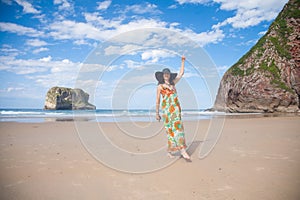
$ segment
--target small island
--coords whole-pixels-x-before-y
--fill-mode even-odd
[[[63,87],[59,87],[57,86],[50,89],[49,89],[46,95],[45,103],[44,108],[46,110],[95,110],[96,108],[97,107],[88,102],[89,98],[89,94],[85,92],[81,89],[75,88],[75,89]]]

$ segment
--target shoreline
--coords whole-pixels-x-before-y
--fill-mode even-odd
[[[106,116],[106,117],[94,115],[87,116],[83,115],[63,116],[22,116],[15,116],[11,117],[0,115],[0,123],[5,122],[31,123],[35,123],[58,122],[78,121],[95,122],[129,122],[133,121],[138,122],[151,122],[155,121],[155,115],[131,116]],[[235,119],[250,118],[283,117],[300,117],[300,112],[292,113],[277,113],[214,113],[192,114],[186,114],[182,115],[183,122],[184,121],[212,120],[210,119],[214,118]]]

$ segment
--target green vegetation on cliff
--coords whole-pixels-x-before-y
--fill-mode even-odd
[[[261,38],[258,41],[255,45],[230,68],[230,72],[232,72],[234,76],[235,75],[241,75],[243,76],[245,74],[240,72],[239,66],[244,64],[247,58],[251,55],[255,53],[258,58],[260,58],[265,50],[264,46],[266,43],[266,41],[271,41],[279,55],[288,59],[292,58],[289,52],[288,39],[289,34],[293,32],[293,29],[287,25],[287,19],[296,18],[300,18],[300,10],[298,9],[300,5],[300,1],[296,0],[294,6],[293,6],[289,4],[286,5],[287,8],[281,11],[277,18],[276,18],[270,26],[270,27],[267,33]],[[276,36],[270,36],[270,30],[274,30],[276,32]]]
[[[299,62],[300,56],[299,52],[300,48],[300,0],[290,0],[270,26],[265,35],[258,40],[256,44],[229,69],[222,78],[214,106],[215,110],[230,112],[298,112],[300,109],[300,64]]]
[[[285,83],[281,81],[280,71],[276,65],[274,59],[276,58],[268,57],[271,55],[267,55],[266,50],[274,49],[276,53],[279,57],[283,59],[288,60],[292,58],[290,51],[289,41],[288,36],[294,32],[293,28],[288,25],[287,21],[291,19],[295,19],[300,18],[300,10],[298,9],[300,6],[300,0],[293,0],[292,3],[287,4],[270,26],[266,34],[258,40],[258,42],[227,71],[234,76],[248,76],[252,74],[255,70],[259,70],[268,71],[271,76],[272,74],[272,83],[280,88],[290,91],[292,91]],[[250,61],[256,60],[255,65],[259,66],[255,69],[252,62],[251,67],[246,67],[246,63]],[[271,63],[268,59],[272,59]]]

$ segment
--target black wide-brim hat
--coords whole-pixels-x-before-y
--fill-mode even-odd
[[[170,82],[171,82],[177,77],[177,73],[171,73],[170,69],[166,68],[161,71],[159,71],[155,72],[155,76],[158,82],[160,83],[164,83],[163,74],[165,73],[169,73],[170,75]]]

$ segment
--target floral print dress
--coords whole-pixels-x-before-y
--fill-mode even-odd
[[[161,107],[162,109],[162,118],[164,122],[164,126],[166,130],[167,134],[168,142],[168,152],[172,152],[180,150],[184,148],[186,148],[184,129],[181,119],[181,109],[176,90],[162,87],[161,92],[163,98],[162,99]]]

